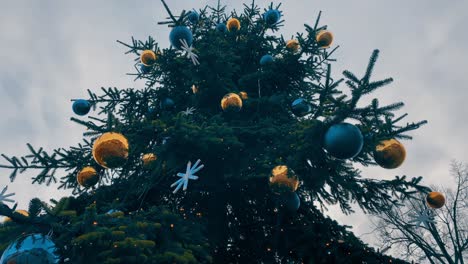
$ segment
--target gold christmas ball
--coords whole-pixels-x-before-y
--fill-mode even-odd
[[[30,216],[29,215],[29,212],[25,210],[19,209],[20,210],[16,210],[15,212],[20,214],[26,217]],[[5,223],[10,222],[13,220],[9,217],[5,217],[3,222]]]
[[[299,186],[299,180],[297,176],[292,171],[288,169],[288,167],[284,165],[281,165],[274,167],[270,176],[270,186],[271,186],[279,191],[283,190],[292,191],[294,191],[293,192],[297,190]]]
[[[142,63],[146,66],[150,66],[155,63],[155,62],[157,59],[157,55],[151,50],[145,50],[141,53],[140,58]]]
[[[290,40],[288,40],[286,44],[286,48],[291,51],[296,52],[300,49],[299,48],[300,45],[298,41],[294,39]]]
[[[316,36],[316,41],[319,46],[323,48],[329,48],[333,42],[333,35],[330,31],[324,30],[320,30]]]
[[[82,186],[86,188],[88,188],[95,185],[99,180],[99,176],[96,171],[93,167],[87,166],[89,167],[84,167],[82,170],[78,172],[77,177],[77,182]]]
[[[234,18],[230,18],[227,22],[227,24],[226,24],[229,31],[236,31],[240,29],[241,25],[240,26],[240,21],[238,19]]]
[[[398,140],[394,139],[385,140],[380,142],[376,147],[374,154],[374,158],[377,164],[384,168],[388,169],[392,169],[397,168],[404,162],[406,155],[406,151],[403,145]]]
[[[245,91],[241,91],[240,93],[239,91],[239,96],[240,96],[242,100],[247,100],[248,99],[248,95]]]
[[[429,207],[436,209],[438,209],[444,206],[445,204],[445,198],[443,194],[439,192],[430,192],[426,197],[426,202]]]
[[[100,136],[94,143],[92,153],[95,160],[98,164],[105,168],[115,168],[121,166],[124,161],[128,158],[128,152],[129,146],[128,141],[122,134],[118,133],[111,132],[107,132]]]
[[[224,111],[232,111],[237,112],[241,110],[243,104],[240,96],[234,93],[229,93],[224,96],[221,101],[221,106]]]
[[[157,160],[157,156],[155,154],[151,153],[146,153],[148,154],[144,154],[141,159],[144,167],[148,167],[152,165]]]

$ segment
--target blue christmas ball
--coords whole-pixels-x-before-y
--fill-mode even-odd
[[[149,66],[146,66],[148,65],[141,64],[140,67],[140,72],[144,74],[147,74],[151,72],[151,68],[153,67]]]
[[[72,108],[75,114],[82,116],[88,114],[91,108],[91,104],[89,101],[82,99],[80,99],[73,102]]]
[[[262,56],[260,60],[260,65],[262,65],[263,66],[268,64],[274,62],[274,60],[273,56],[272,56],[268,54],[263,56]]]
[[[25,236],[19,238],[7,247],[3,253],[0,259],[0,264],[15,263],[24,263],[47,264],[54,264],[59,262],[59,257],[55,254],[56,248],[55,243],[47,236],[40,234],[33,234]]]
[[[162,100],[160,104],[161,109],[166,110],[168,110],[174,107],[175,106],[175,102],[171,99],[170,98],[166,98]]]
[[[302,98],[298,98],[292,102],[291,107],[293,114],[299,117],[302,117],[306,115],[311,112],[312,108],[310,104],[305,100]]]
[[[363,145],[363,136],[359,128],[354,125],[347,123],[341,123],[332,126],[328,129],[325,135],[324,140],[324,147],[328,153],[336,158],[343,159],[347,159],[352,158],[358,155],[362,149]]]
[[[287,212],[292,213],[296,212],[299,209],[300,205],[300,201],[299,197],[296,192],[291,192],[287,191],[289,192],[284,192],[280,194],[279,195],[278,200],[279,198],[279,202],[280,208],[284,208]]]
[[[218,23],[216,27],[217,30],[224,33],[225,31],[226,33],[228,29],[227,28],[226,24],[222,23]]]
[[[271,9],[264,13],[264,20],[268,25],[272,25],[276,24],[280,20],[281,14],[277,9]]]
[[[193,24],[194,24],[198,23],[200,17],[198,13],[194,10],[192,11],[190,11],[188,15],[188,20]]]
[[[193,36],[191,31],[188,27],[184,26],[176,26],[171,30],[169,38],[170,40],[171,45],[178,49],[181,49],[182,45],[181,40],[185,40],[187,42],[188,46],[192,45],[193,40]]]

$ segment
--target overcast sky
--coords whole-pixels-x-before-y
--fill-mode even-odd
[[[339,77],[345,68],[361,75],[364,71],[370,54],[375,47],[381,50],[380,58],[375,70],[374,78],[394,77],[395,82],[369,97],[378,97],[382,104],[403,101],[407,104],[402,112],[410,113],[407,121],[429,120],[429,124],[413,133],[414,141],[404,141],[408,154],[406,162],[398,169],[389,171],[378,168],[364,169],[363,177],[390,179],[395,175],[424,176],[424,184],[447,184],[450,178],[448,172],[450,160],[455,158],[464,161],[468,161],[465,155],[468,145],[465,140],[468,133],[467,115],[468,79],[468,35],[465,30],[468,23],[468,1],[456,0],[445,1],[407,0],[380,1],[370,0],[344,1],[340,0],[316,1],[295,0],[284,2],[282,8],[286,21],[281,33],[288,37],[298,31],[304,31],[303,23],[313,24],[319,11],[323,10],[322,23],[328,25],[340,47],[334,56],[338,59],[333,68],[334,76]],[[156,25],[167,16],[160,1],[119,1],[112,0],[90,1],[17,1],[3,1],[0,11],[0,153],[19,155],[26,153],[26,141],[49,150],[78,144],[84,128],[68,120],[72,115],[70,99],[84,97],[87,88],[96,90],[100,87],[141,88],[144,82],[135,82],[124,73],[133,71],[133,57],[122,54],[127,50],[114,40],[128,41],[132,35],[139,40],[151,35],[164,47],[168,46],[168,28]],[[20,175],[14,183],[9,183],[9,171],[0,169],[0,187],[8,184],[15,193],[20,208],[26,208],[29,200],[35,196],[43,199],[56,198],[63,194],[52,187],[30,185],[31,173]],[[360,213],[346,217],[334,208],[329,214],[343,224],[352,225],[356,234],[361,235],[371,230],[368,218]],[[183,9],[199,8],[217,1],[169,0],[168,3],[177,14]],[[235,0],[228,5],[239,10],[243,2]],[[373,241],[370,235],[362,235],[364,241]],[[266,7],[269,1],[257,1],[262,7]]]

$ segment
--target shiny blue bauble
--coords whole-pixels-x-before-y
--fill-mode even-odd
[[[296,192],[286,192],[279,194],[278,200],[279,198],[279,203],[280,209],[284,209],[286,212],[290,213],[294,213],[299,209],[300,205],[300,201],[299,197]]]
[[[363,145],[363,136],[359,128],[354,125],[347,123],[341,123],[332,126],[328,129],[325,135],[324,140],[324,147],[328,153],[336,158],[341,159],[349,159],[354,157],[358,155],[362,149]]]
[[[173,108],[175,106],[175,102],[171,99],[170,98],[166,98],[162,100],[160,104],[161,109],[165,110],[169,110]]]
[[[193,41],[193,36],[191,31],[188,27],[184,26],[176,26],[171,30],[169,38],[170,40],[171,45],[178,49],[182,49],[182,45],[181,40],[185,40],[187,42],[188,46],[191,46]]]
[[[60,258],[55,254],[56,247],[53,241],[47,236],[40,234],[32,234],[25,236],[19,238],[7,247],[3,253],[0,259],[0,264],[15,263],[53,264],[58,263]]]
[[[152,68],[151,66],[147,66],[143,64],[141,64],[140,67],[140,71],[142,74],[146,74],[150,73]]]
[[[89,113],[89,112],[91,108],[91,103],[88,101],[83,99],[79,99],[75,101],[74,102],[72,106],[73,112],[78,115],[83,116]]]
[[[193,10],[194,11],[190,11],[188,15],[188,20],[193,24],[195,24],[199,22],[199,20],[200,16],[199,16],[198,12],[197,12]]]
[[[274,60],[273,56],[272,56],[268,54],[263,56],[262,56],[260,60],[260,65],[264,66],[270,63],[273,63],[274,61]]]
[[[264,20],[268,25],[272,25],[276,24],[280,20],[281,14],[277,9],[269,9],[263,16]]]
[[[218,23],[216,27],[216,28],[219,32],[223,32],[223,33],[227,32],[228,28],[227,30],[227,27],[225,23]]]
[[[302,117],[310,113],[312,109],[311,105],[305,100],[303,98],[299,98],[295,100],[292,102],[291,107],[293,114],[299,117]]]

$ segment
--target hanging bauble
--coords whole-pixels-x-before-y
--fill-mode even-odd
[[[263,55],[260,60],[260,65],[264,66],[266,65],[274,62],[274,60],[273,56],[272,56],[268,54],[264,55]]]
[[[264,20],[268,25],[272,25],[276,24],[280,20],[281,14],[277,9],[269,9],[263,16]]]
[[[91,103],[87,100],[81,99],[79,99],[73,102],[72,108],[75,114],[82,116],[88,114],[91,108]]]
[[[149,167],[154,164],[154,163],[157,159],[157,156],[153,153],[146,153],[148,154],[144,154],[141,159],[144,167]]]
[[[154,51],[150,50],[145,50],[141,53],[140,57],[141,63],[145,65],[145,66],[149,66],[153,65],[156,61],[157,60],[157,56]]]
[[[296,191],[299,186],[299,180],[292,170],[289,170],[287,166],[283,165],[279,165],[274,168],[273,169],[269,179],[270,185],[275,192],[292,191],[292,192]]]
[[[140,64],[140,71],[142,74],[146,74],[150,73],[152,68],[151,66],[147,66],[143,64]]]
[[[199,22],[200,15],[199,14],[199,13],[194,10],[193,10],[189,12],[188,16],[187,16],[189,21],[193,24],[195,24]]]
[[[336,158],[343,159],[348,159],[357,156],[360,152],[363,146],[363,137],[361,132],[357,126],[347,123],[340,123],[332,126],[328,129],[325,135],[324,142],[324,147],[328,153]]]
[[[85,167],[80,171],[78,172],[77,177],[77,182],[82,186],[86,188],[92,187],[93,186],[98,183],[100,177],[94,168],[90,166],[86,167]]]
[[[376,147],[374,154],[374,158],[377,164],[384,168],[388,169],[392,169],[397,168],[404,162],[406,156],[406,152],[404,147],[402,143],[395,139],[385,140],[380,142]]]
[[[0,259],[0,264],[27,264],[31,263],[38,264],[52,264],[59,263],[59,257],[55,254],[56,248],[55,243],[47,236],[40,234],[33,234],[21,237],[16,240],[7,247],[3,253]]]
[[[16,210],[15,212],[22,215],[26,217],[29,217],[29,212],[25,210],[19,209],[20,210]],[[3,221],[5,223],[10,222],[13,220],[9,217],[5,217]]]
[[[222,23],[218,23],[216,27],[216,29],[220,32],[227,32],[228,29],[227,28],[226,24]]]
[[[333,42],[333,35],[330,31],[324,30],[319,31],[316,36],[316,41],[319,47],[326,48],[330,47]]]
[[[445,204],[445,198],[443,194],[439,192],[430,192],[426,197],[426,202],[428,206],[434,209],[438,209],[444,206]]]
[[[293,40],[288,40],[286,44],[286,47],[289,51],[296,52],[299,50],[300,45],[298,41],[299,40],[291,39]]]
[[[237,112],[241,110],[243,104],[240,96],[234,93],[228,93],[222,98],[221,103],[221,107],[224,111],[229,112]]]
[[[170,40],[171,45],[178,49],[182,49],[182,42],[180,41],[184,40],[186,41],[188,46],[191,46],[193,41],[193,36],[191,31],[188,27],[184,26],[176,26],[171,30],[169,38]]]
[[[291,107],[293,114],[299,117],[302,117],[310,113],[312,109],[311,105],[306,101],[302,98],[298,98],[292,102]]]
[[[105,168],[115,168],[120,166],[127,160],[128,156],[129,146],[128,141],[122,134],[118,133],[111,132],[107,132],[102,135],[95,141],[93,146],[92,153],[95,161],[100,165]]]
[[[239,30],[241,26],[240,21],[236,18],[230,18],[227,22],[227,29],[230,31],[235,31]]]
[[[163,99],[160,103],[160,108],[164,110],[168,110],[172,109],[175,105],[175,103],[172,99],[168,98]]]
[[[242,100],[247,100],[248,99],[248,95],[247,92],[243,91],[242,91],[238,93],[240,94],[239,95]]]
[[[296,192],[288,191],[286,191],[279,194],[278,195],[278,202],[280,209],[285,209],[287,212],[292,213],[296,212],[299,209],[300,205],[300,201],[299,197]]]

